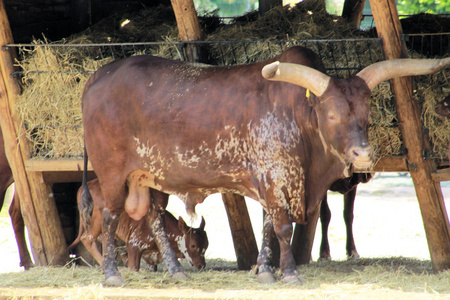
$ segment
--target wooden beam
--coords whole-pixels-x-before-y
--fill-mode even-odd
[[[417,101],[412,96],[411,78],[403,78],[391,79],[391,87],[395,96],[400,129],[407,152],[406,156],[410,173],[413,180],[421,211],[428,243],[433,269],[439,271],[450,269],[450,226],[439,182],[433,181],[431,174],[436,171],[437,167],[434,161],[424,159],[422,155],[428,142],[424,140],[420,115]],[[402,30],[394,0],[370,0],[373,15],[379,38],[383,41],[383,48],[386,59],[402,58],[407,57],[407,50],[401,38]]]
[[[19,134],[21,126],[15,106],[17,96],[19,92],[18,82],[9,75],[14,71],[13,62],[14,53],[0,49],[0,123],[5,143],[5,150],[16,184],[16,190],[20,199],[23,217],[29,233],[35,264],[40,265],[62,265],[68,260],[68,252],[57,210],[50,188],[43,180],[41,173],[27,174],[23,163],[29,152],[29,145],[24,135]],[[0,0],[0,47],[13,42],[12,35],[4,5],[4,1]]]
[[[53,160],[45,159],[47,160],[33,159],[26,159],[25,162],[25,166],[27,171],[36,172],[51,172],[78,171],[83,172],[83,164],[84,164],[83,160],[77,159],[61,159]],[[92,165],[88,161],[88,171],[93,171]]]
[[[260,15],[262,15],[267,12],[274,7],[283,5],[283,1],[281,0],[260,0],[258,1],[259,5],[258,11]]]
[[[359,29],[360,24],[362,19],[363,12],[365,4],[365,0],[345,0],[342,13],[342,17],[347,20],[348,23],[352,24],[355,28]]]
[[[193,0],[170,0],[175,14],[178,29],[181,40],[187,42],[196,41],[200,41],[202,38],[202,34],[199,23]],[[203,62],[204,58],[202,54],[202,47],[199,47],[199,45],[191,44],[187,44],[185,51],[186,60],[190,61],[199,62]]]
[[[437,170],[431,174],[433,180],[437,182],[448,181],[450,181],[450,168],[443,168],[445,169],[441,169]]]

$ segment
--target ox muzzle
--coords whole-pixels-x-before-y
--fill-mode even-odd
[[[363,144],[365,145],[355,147],[351,147],[348,151],[348,153],[347,157],[349,158],[349,162],[352,166],[355,172],[356,171],[367,171],[371,169],[373,164],[373,152],[372,147],[366,144]]]

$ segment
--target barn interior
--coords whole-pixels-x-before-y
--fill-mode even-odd
[[[29,226],[41,228],[42,234],[30,234],[35,262],[40,265],[64,264],[68,257],[65,246],[74,240],[78,232],[78,213],[75,194],[81,182],[82,158],[82,131],[80,124],[80,105],[72,99],[80,98],[80,87],[94,70],[106,62],[139,53],[153,54],[176,59],[195,60],[215,64],[229,64],[246,63],[264,59],[293,44],[306,44],[324,52],[344,56],[351,52],[362,61],[339,59],[328,55],[330,72],[345,77],[373,61],[403,56],[422,57],[448,57],[450,53],[450,18],[444,15],[420,14],[400,19],[394,14],[393,23],[385,24],[380,20],[375,28],[360,30],[365,5],[372,4],[373,19],[385,19],[389,9],[375,2],[359,1],[345,0],[343,15],[329,14],[325,8],[325,1],[306,0],[293,7],[281,6],[279,1],[259,0],[260,9],[225,21],[213,11],[198,17],[198,28],[189,23],[186,11],[180,13],[170,1],[112,1],[102,0],[66,1],[4,1],[3,11],[9,21],[10,35],[6,34],[2,41],[3,50],[2,66],[11,65],[11,57],[19,57],[10,69],[2,67],[3,80],[8,87],[11,80],[21,79],[23,91],[9,93],[8,106],[1,109],[1,126],[6,141],[17,146],[10,149],[9,159],[19,186],[17,191],[26,210],[25,223]],[[415,184],[424,219],[434,270],[442,270],[450,268],[450,254],[439,250],[450,248],[450,231],[439,183],[450,178],[447,153],[450,122],[440,118],[434,113],[433,106],[450,92],[448,70],[422,79],[412,87],[401,83],[386,83],[376,91],[383,100],[372,105],[374,111],[384,112],[380,131],[373,130],[372,141],[380,159],[374,171],[410,172]],[[60,103],[56,111],[71,113],[63,117],[59,115],[52,119],[68,119],[69,125],[58,123],[57,127],[65,128],[59,133],[45,116],[48,111],[38,116],[36,107],[45,107],[34,91],[38,88],[41,94],[49,95],[57,89],[46,90],[49,80],[61,81],[61,76],[65,76],[63,90],[51,97],[63,100],[62,94],[68,94],[65,107]],[[248,213],[237,195],[223,195],[230,206],[239,206],[244,215],[229,215],[230,223],[242,228],[230,228],[235,234],[235,245],[240,241],[239,232],[249,233]],[[257,258],[254,244],[237,254],[239,268],[248,269]],[[420,111],[399,105],[399,99],[408,98],[412,90],[420,106]],[[42,79],[42,73],[68,66],[65,74],[56,73],[56,77]],[[408,92],[402,96],[391,91],[391,84],[397,85]],[[382,39],[382,44],[370,44],[366,39]],[[399,118],[411,120],[410,124],[398,125]],[[51,240],[44,233],[53,227]],[[300,261],[308,261],[306,249]],[[87,47],[68,48],[72,44],[79,44]],[[182,23],[192,29],[182,32]],[[415,115],[419,118],[405,118],[399,115]],[[38,216],[44,212],[49,216],[44,220]],[[341,41],[323,44],[324,39]],[[241,42],[239,47],[224,42]],[[133,43],[131,51],[124,43]],[[96,175],[90,167],[90,179]],[[423,120],[420,125],[413,122],[417,119]],[[346,5],[354,8],[345,11]],[[76,90],[73,94],[67,93],[71,89]],[[172,1],[184,5],[184,1]],[[50,189],[54,197],[48,197]]]

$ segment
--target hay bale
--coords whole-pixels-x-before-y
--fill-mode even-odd
[[[86,58],[80,53],[81,49],[73,48],[54,48],[46,45],[45,47],[36,47],[32,50],[22,53],[24,59],[17,64],[25,71],[22,78],[23,92],[18,99],[17,105],[20,119],[25,126],[22,133],[34,144],[34,156],[58,158],[67,157],[82,156],[83,150],[83,137],[81,107],[80,99],[83,87],[90,75],[89,71],[93,72],[102,65],[113,60],[109,58],[101,60],[91,60]]]

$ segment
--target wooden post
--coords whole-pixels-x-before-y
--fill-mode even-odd
[[[419,108],[417,102],[412,96],[411,78],[405,78],[391,79],[391,87],[395,96],[400,129],[407,152],[406,158],[411,176],[413,180],[421,211],[428,243],[432,264],[434,271],[441,271],[450,268],[450,226],[439,182],[434,182],[431,175],[436,169],[435,161],[424,159],[423,154],[427,144],[424,140]],[[407,57],[406,47],[401,39],[402,30],[394,0],[370,0],[373,15],[378,35],[382,39],[384,52],[387,59]]]
[[[365,0],[345,0],[343,8],[342,17],[344,18],[351,24],[356,28],[359,28],[365,4]]]
[[[10,76],[14,70],[12,58],[16,56],[10,51],[4,51],[3,46],[13,42],[12,34],[10,28],[4,5],[4,1],[0,0],[0,44],[1,48],[0,53],[0,123],[5,143],[5,150],[16,184],[16,191],[19,196],[24,220],[28,230],[36,265],[49,265],[64,264],[68,258],[68,252],[55,203],[52,197],[51,190],[43,181],[42,173],[32,172],[27,174],[23,163],[29,152],[28,143],[24,135],[20,135],[20,123],[15,105],[19,89],[18,82]]]
[[[202,37],[201,31],[198,19],[193,0],[170,0],[175,14],[178,29],[181,40],[187,42],[196,41],[200,41]],[[199,62],[203,62],[204,58],[202,52],[201,47],[197,47],[200,45],[190,44],[188,43],[186,47],[185,52],[186,60],[190,61]]]
[[[243,270],[248,270],[252,268],[252,266],[256,264],[258,255],[258,249],[247,207],[245,203],[245,198],[239,195],[231,193],[223,194],[222,195],[223,200],[227,213],[234,244],[235,252],[236,253],[238,269]]]
[[[262,15],[267,12],[274,7],[283,5],[283,1],[281,0],[259,0],[259,7],[258,11],[260,15]]]

